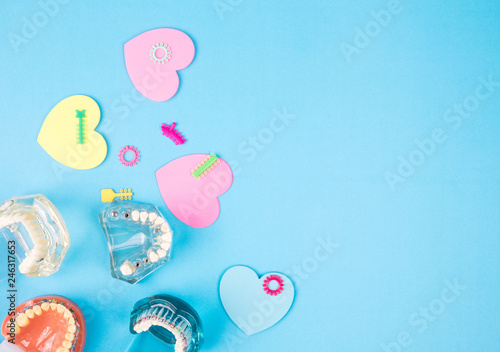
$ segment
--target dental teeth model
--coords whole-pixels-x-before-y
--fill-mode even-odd
[[[6,201],[0,205],[0,231],[9,244],[9,248],[13,244],[16,256],[20,263],[18,270],[27,276],[48,276],[58,271],[70,245],[70,238],[64,221],[55,206],[44,196],[39,194],[31,196],[15,197]]]
[[[175,297],[168,295],[158,295],[137,301],[131,314],[130,327],[131,334],[139,334],[147,331],[152,335],[172,347],[175,352],[197,352],[203,343],[203,331],[201,321],[195,310],[185,302]]]
[[[113,277],[134,284],[158,268],[169,260],[172,242],[172,230],[158,209],[151,205],[127,201],[115,200],[99,214],[100,223],[106,235],[110,254],[111,273]]]
[[[57,352],[82,352],[84,347],[86,336],[86,326],[83,314],[78,306],[70,300],[61,296],[45,296],[32,299],[20,305],[6,317],[1,328],[2,335],[7,339],[0,346],[0,351],[13,351],[36,352],[46,351]]]

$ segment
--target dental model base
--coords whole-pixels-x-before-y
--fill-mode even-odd
[[[110,256],[111,273],[113,277],[134,284],[142,279],[168,261],[170,257],[172,241],[172,230],[158,209],[151,205],[127,201],[115,200],[99,214],[99,220],[106,235]]]
[[[27,352],[43,352],[47,351],[60,352],[82,352],[84,347],[86,336],[86,326],[83,314],[78,306],[70,300],[64,297],[51,295],[34,298],[20,305],[5,318],[1,330],[2,334],[6,339],[0,346],[0,352],[22,351]]]
[[[177,352],[197,352],[203,343],[203,331],[200,318],[196,312],[190,305],[178,298],[168,295],[157,295],[137,301],[131,314],[130,325],[130,333],[139,335],[136,339],[141,337],[143,332],[147,332],[165,344],[171,347],[171,350]],[[146,344],[143,340],[135,349],[134,344],[128,352],[137,352],[143,350],[153,351],[151,348],[143,349]],[[149,343],[150,346],[154,341]]]
[[[16,197],[6,201],[0,206],[0,231],[8,242],[15,247],[15,254],[20,263],[18,270],[27,276],[48,276],[58,271],[70,245],[70,238],[64,221],[55,206],[44,196],[40,195]]]

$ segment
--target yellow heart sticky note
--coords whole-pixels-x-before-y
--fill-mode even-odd
[[[37,141],[48,154],[57,161],[68,167],[81,170],[94,168],[103,162],[107,154],[107,145],[103,136],[95,131],[100,119],[100,109],[96,101],[89,97],[84,95],[74,95],[63,100],[56,105],[50,112],[46,118],[40,131]]]

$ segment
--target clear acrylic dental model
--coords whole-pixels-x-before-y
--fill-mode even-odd
[[[112,277],[134,284],[142,279],[168,261],[170,257],[172,241],[172,230],[158,209],[154,206],[135,202],[115,200],[99,214],[99,219],[106,236],[110,253],[110,263]]]
[[[58,271],[70,245],[70,238],[65,223],[57,209],[44,195],[36,195],[11,198],[0,205],[0,231],[7,241],[10,249],[14,252],[19,262],[19,271],[27,276],[48,276]]]
[[[170,348],[167,350],[178,352],[194,352],[198,351],[203,343],[203,331],[200,318],[195,310],[188,304],[182,300],[169,295],[158,295],[137,301],[131,314],[130,325],[130,332],[138,335],[132,344],[128,352],[133,352],[159,350],[165,350],[165,344]],[[145,334],[141,333],[149,332]]]

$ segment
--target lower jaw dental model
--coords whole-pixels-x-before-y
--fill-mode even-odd
[[[136,283],[168,261],[170,257],[172,241],[172,230],[158,209],[151,205],[127,201],[115,200],[99,214],[99,219],[107,239],[110,256],[111,273],[113,277],[134,284]]]
[[[131,345],[127,352],[151,351],[156,350],[165,350],[165,344],[169,346],[169,351],[182,352],[195,352],[199,350],[204,341],[201,320],[197,313],[190,305],[178,298],[168,295],[158,295],[137,301],[131,314],[130,325],[130,332],[138,335]]]
[[[9,254],[15,254],[20,263],[18,268],[20,272],[28,276],[48,276],[58,271],[70,245],[70,238],[64,220],[54,205],[44,196],[40,194],[38,195],[11,198],[0,205],[0,232],[8,242]]]
[[[86,336],[86,326],[83,314],[78,306],[74,302],[64,297],[51,295],[34,298],[24,303],[16,308],[13,315],[8,315],[3,322],[1,331],[5,339],[0,346],[0,352],[82,352],[84,347]]]

